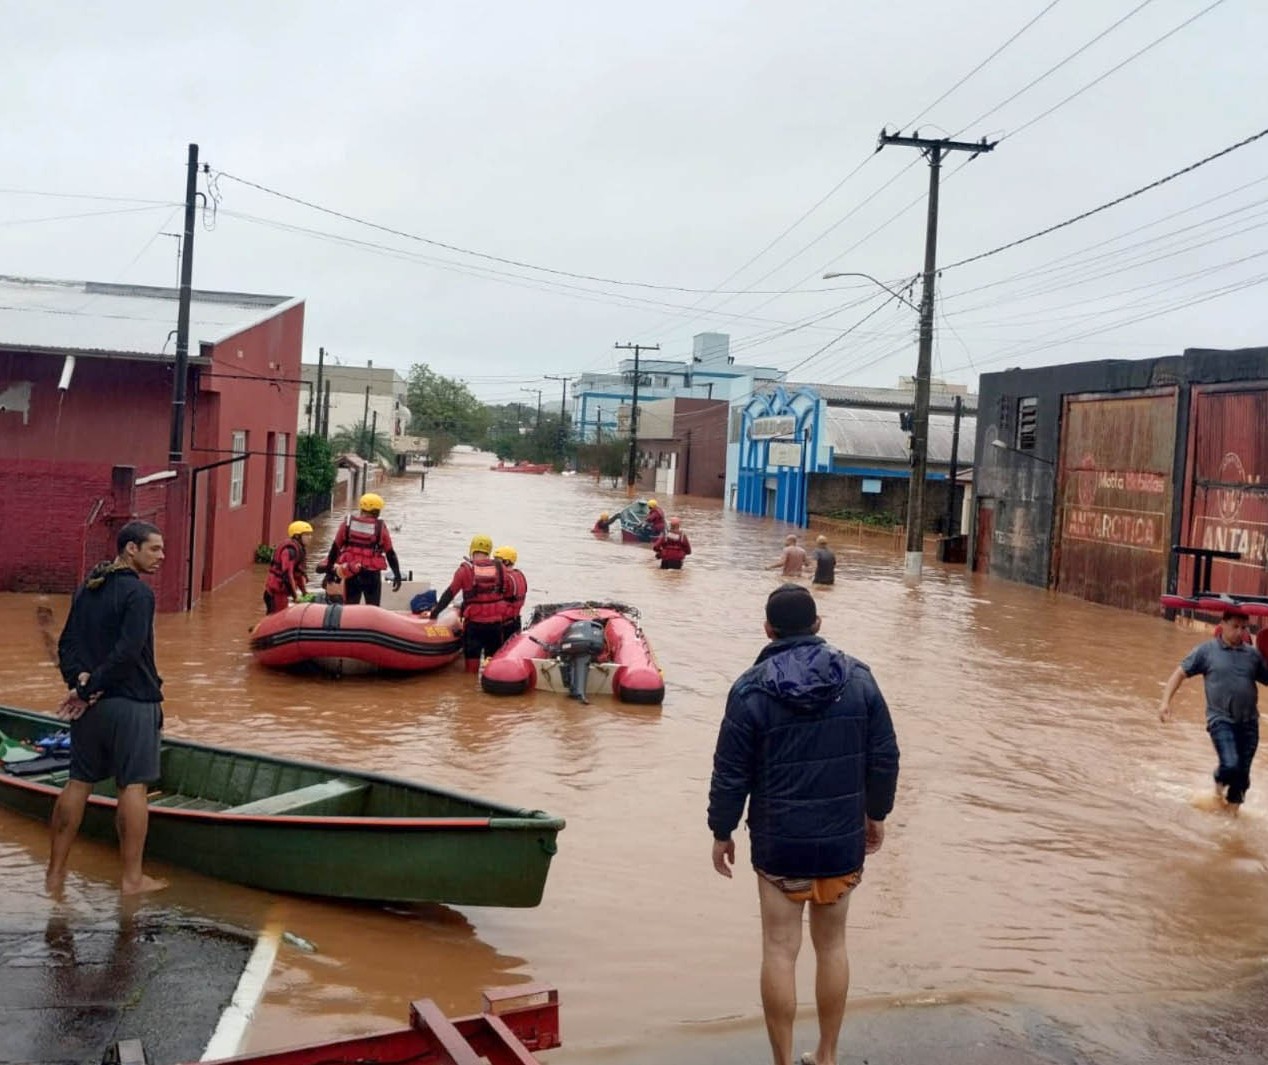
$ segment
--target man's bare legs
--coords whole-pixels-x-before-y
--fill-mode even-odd
[[[846,895],[836,903],[827,905],[811,904],[809,918],[811,939],[816,957],[816,1001],[819,1030],[819,1042],[814,1055],[816,1065],[835,1065],[838,1041],[843,1021],[849,983],[849,967],[846,938],[846,925],[850,894]]]
[[[60,896],[64,888],[68,857],[82,821],[87,802],[93,788],[91,783],[79,781],[68,781],[59,795],[50,818],[50,856],[45,880],[46,891],[55,896]]]
[[[793,1030],[796,1012],[796,962],[802,938],[802,902],[792,901],[772,883],[758,875],[762,938],[761,998],[775,1065],[792,1065]]]
[[[142,866],[143,855],[148,826],[147,784],[139,783],[126,786],[120,790],[117,803],[116,824],[122,862],[121,892],[126,895],[159,890],[167,886],[167,882],[143,875]]]

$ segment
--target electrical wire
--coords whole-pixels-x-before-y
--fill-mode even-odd
[[[995,255],[1065,228],[1132,199],[1236,151],[1268,135],[1268,127],[1258,132],[1184,167],[1121,196],[1083,212],[1064,221],[1045,228],[1029,235],[955,262],[940,268],[944,271],[957,268]]]
[[[34,218],[12,219],[0,221],[0,225],[5,227],[23,225],[74,220],[88,218],[137,213],[156,210],[162,207],[173,206],[167,203],[78,213]]]
[[[68,193],[8,187],[0,187],[0,194],[37,196],[38,197],[87,200],[109,202],[139,204],[145,204],[155,206],[181,206],[181,204],[168,200],[156,200],[93,194],[84,194]]]

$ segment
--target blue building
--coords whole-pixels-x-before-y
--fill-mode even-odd
[[[841,512],[886,514],[904,521],[910,473],[909,437],[900,417],[914,405],[914,391],[908,382],[897,389],[857,388],[836,385],[782,384],[760,390],[740,406],[728,451],[727,476],[729,505],[742,512],[806,526],[809,513]],[[931,393],[928,451],[927,511],[931,529],[943,523],[949,507],[961,513],[963,487],[948,483],[954,443],[957,473],[971,466],[976,425],[976,397],[938,385]],[[957,394],[960,401],[960,423],[957,434],[955,409]]]
[[[639,360],[639,403],[668,398],[712,399],[744,402],[758,390],[783,380],[784,372],[775,368],[737,364],[729,353],[729,335],[720,333],[701,333],[693,337],[693,353],[690,361],[643,358]],[[634,359],[620,360],[615,373],[590,373],[582,375],[573,386],[575,428],[579,440],[588,441],[629,432],[629,414],[633,401]]]

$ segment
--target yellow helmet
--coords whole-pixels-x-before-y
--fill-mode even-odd
[[[610,518],[608,512],[602,512],[599,516],[599,521],[606,521]]]
[[[488,555],[492,553],[493,547],[493,543],[490,537],[486,535],[476,535],[471,540],[469,548],[469,554],[481,553]]]
[[[513,565],[517,562],[518,557],[517,552],[513,547],[507,546],[500,546],[493,553],[493,557],[499,559],[505,563]]]
[[[302,534],[309,533],[313,533],[314,530],[312,525],[306,521],[298,520],[289,524],[287,528],[287,535],[290,537],[295,537]]]
[[[382,497],[375,493],[365,493],[360,497],[359,506],[362,511],[382,511],[385,505]]]
[[[648,508],[654,508],[659,506],[657,499],[650,499],[648,502]]]

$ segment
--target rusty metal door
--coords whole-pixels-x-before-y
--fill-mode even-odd
[[[993,542],[995,513],[993,500],[979,499],[977,507],[976,534],[973,568],[975,572],[990,573],[991,550]]]
[[[1120,608],[1157,613],[1165,584],[1170,548],[1177,394],[1175,388],[1127,394],[1065,396],[1053,563],[1054,585],[1058,591]]]
[[[1195,387],[1192,394],[1186,489],[1186,545],[1241,552],[1242,558],[1235,561],[1215,560],[1212,571],[1212,590],[1237,594],[1268,595],[1268,460],[1268,385],[1258,383],[1237,390]],[[1187,587],[1192,560],[1186,560],[1181,572],[1181,587]]]

